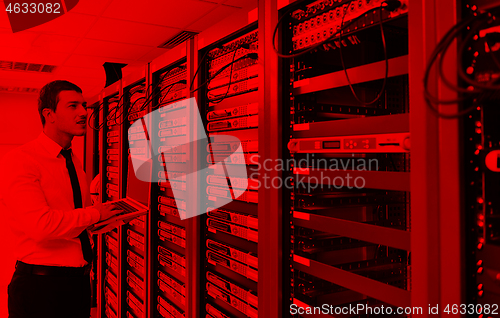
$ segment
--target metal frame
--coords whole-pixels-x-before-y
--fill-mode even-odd
[[[345,220],[337,218],[323,216],[294,211],[293,214],[294,219],[294,224],[303,227],[313,229],[324,232],[330,232],[342,236],[346,236],[363,241],[396,248],[398,249],[410,251],[410,233],[406,231],[389,228],[368,224]]]
[[[258,151],[259,157],[274,160],[282,158],[282,111],[280,79],[281,70],[278,62],[278,58],[272,48],[273,32],[278,20],[277,0],[269,0],[267,1],[259,1],[259,65],[261,66],[259,76],[259,147]],[[259,198],[258,211],[259,233],[258,256],[259,268],[259,283],[258,287],[259,303],[259,317],[283,317],[282,302],[283,297],[282,270],[283,254],[282,243],[283,239],[282,232],[283,221],[282,198],[282,189],[267,189],[261,186],[258,191]],[[263,184],[264,178],[281,178],[282,171],[259,169],[259,181]]]
[[[347,271],[296,255],[294,255],[294,267],[300,270],[328,281],[365,295],[378,299],[395,306],[403,307],[410,306],[411,292],[400,288],[396,287],[356,274],[351,273]]]
[[[307,79],[294,82],[294,88],[293,93],[296,95],[309,93],[348,85],[348,83],[343,70],[336,72]],[[381,61],[347,69],[348,71],[351,84],[355,84],[374,80],[383,79],[385,74],[385,61]],[[408,56],[403,56],[389,59],[389,68],[388,77],[392,77],[408,74]]]
[[[145,292],[146,294],[145,300],[146,302],[146,317],[153,317],[151,306],[147,305],[151,303],[152,289],[152,276],[153,272],[152,270],[154,262],[152,255],[154,255],[155,250],[153,250],[152,237],[151,229],[152,219],[152,215],[151,211],[153,206],[154,206],[152,201],[150,201],[150,212],[147,217],[146,228],[146,240],[147,244],[146,253],[147,253],[146,258],[147,269],[146,278],[147,279]],[[152,76],[150,64],[148,63],[145,69],[145,75],[146,95],[151,94],[151,90]],[[150,200],[152,200],[152,188],[150,188]]]
[[[423,78],[429,56],[440,39],[457,21],[457,0],[432,1],[428,0],[413,0],[409,12],[409,78],[411,114],[410,119],[410,131],[412,135],[411,184],[412,236],[412,305],[428,309],[429,304],[434,305],[439,304],[441,309],[447,304],[463,304],[463,253],[461,249],[462,242],[460,194],[460,179],[459,160],[460,156],[459,137],[459,120],[438,119],[426,105],[423,95]],[[457,99],[456,94],[445,87],[437,78],[437,72],[432,72],[430,84],[431,92],[441,99]],[[452,45],[445,61],[445,73],[453,74],[458,64],[456,58],[456,45]],[[457,105],[445,105],[440,111],[457,111]],[[422,317],[431,316],[424,309]]]
[[[199,306],[201,297],[199,284],[200,278],[200,217],[191,217],[186,222],[186,261],[188,262],[186,270],[186,294],[187,302],[186,307],[189,318],[194,318],[199,317],[200,310]],[[197,43],[198,43],[196,36],[186,41],[187,63],[187,71],[186,78],[188,83],[187,88],[189,91],[189,86],[194,76],[198,64]],[[206,194],[199,189],[201,175],[196,173],[188,176],[188,184],[198,191],[197,198]],[[190,143],[191,158],[197,158],[195,162],[189,163],[194,166],[190,171],[199,171],[202,163],[198,160],[199,156],[198,154],[199,150],[196,146],[197,143]],[[192,136],[198,136],[196,121],[197,115],[189,116],[192,120],[190,123],[193,128]],[[199,211],[201,208],[198,200],[197,202],[191,202],[190,211]],[[197,96],[197,94],[189,92],[188,98]]]

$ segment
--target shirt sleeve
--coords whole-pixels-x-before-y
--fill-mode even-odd
[[[99,211],[92,207],[70,210],[59,210],[50,208],[47,203],[40,182],[40,171],[37,163],[28,159],[21,159],[14,162],[2,162],[1,167],[0,178],[2,184],[0,190],[0,197],[7,211],[10,222],[12,227],[37,241],[56,239],[69,239],[77,237],[81,232],[92,224],[97,222],[100,217]]]

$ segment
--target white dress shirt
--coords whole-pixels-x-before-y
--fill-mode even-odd
[[[58,266],[81,267],[88,263],[83,258],[81,244],[78,235],[85,229],[99,220],[100,214],[98,210],[90,206],[90,197],[84,172],[80,161],[73,155],[73,160],[77,173],[82,193],[83,208],[75,209],[73,200],[72,187],[65,159],[60,153],[62,147],[43,133],[38,138],[6,154],[0,165],[0,206],[5,213],[9,224],[15,237],[15,250],[17,259],[29,264]]]

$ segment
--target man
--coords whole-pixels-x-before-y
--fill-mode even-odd
[[[93,224],[111,217],[120,211],[100,203],[90,206],[90,199],[85,176],[80,163],[71,152],[71,143],[74,136],[84,136],[86,129],[86,103],[78,86],[66,81],[54,81],[44,86],[40,92],[38,109],[44,130],[37,139],[14,150],[5,156],[0,166],[0,207],[4,210],[15,237],[17,263],[16,269],[8,288],[9,318],[58,318],[89,318],[91,301],[90,272],[92,253],[87,228]]]

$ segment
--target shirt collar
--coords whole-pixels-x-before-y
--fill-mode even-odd
[[[40,144],[45,148],[51,157],[57,157],[60,153],[63,148],[57,143],[49,137],[43,132],[42,132],[39,137],[38,139]]]

